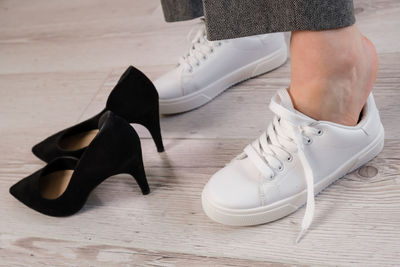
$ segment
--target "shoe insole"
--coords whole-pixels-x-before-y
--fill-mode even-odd
[[[76,150],[84,148],[88,146],[92,141],[97,134],[99,130],[98,129],[94,129],[89,131],[65,137],[60,141],[60,145],[63,149],[68,150]]]
[[[55,199],[59,197],[63,194],[67,187],[74,171],[72,170],[59,170],[61,171],[57,171],[50,173],[42,178],[40,185],[40,190],[42,197],[46,198],[47,199]]]

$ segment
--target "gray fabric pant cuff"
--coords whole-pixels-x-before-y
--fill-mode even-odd
[[[162,6],[165,19],[167,22],[171,22],[187,20],[193,19],[198,17],[203,16],[203,4],[202,0],[161,0],[161,4]]]
[[[163,8],[166,20],[171,21],[185,20],[201,16],[204,8],[208,40],[228,39],[274,32],[292,31],[299,30],[326,30],[350,26],[355,23],[353,0],[243,0],[202,0],[162,0]]]

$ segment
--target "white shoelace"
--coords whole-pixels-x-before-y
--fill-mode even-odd
[[[304,145],[313,142],[309,135],[320,135],[322,131],[311,126],[313,120],[297,113],[291,103],[290,97],[286,89],[281,89],[272,99],[269,107],[276,115],[266,131],[260,137],[245,148],[244,151],[257,168],[266,178],[271,179],[279,172],[283,170],[283,164],[284,160],[291,161],[293,153],[297,151],[297,154],[303,167],[306,182],[307,194],[307,201],[305,214],[303,218],[301,231],[296,239],[296,243],[300,242],[312,222],[315,208],[314,193],[314,180],[313,173],[304,149]],[[282,103],[286,103],[289,107],[282,106]]]
[[[208,41],[206,37],[206,32],[204,23],[202,23],[194,37],[191,41],[191,45],[189,51],[186,55],[181,57],[178,64],[182,66],[191,73],[195,66],[199,66],[202,60],[206,60],[209,55],[214,52],[215,48],[221,46],[224,41]],[[191,37],[193,30],[198,28],[194,27],[188,34],[188,39]]]

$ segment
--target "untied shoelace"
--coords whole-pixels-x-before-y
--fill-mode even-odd
[[[302,228],[295,242],[299,243],[312,223],[315,209],[314,190],[314,179],[313,172],[306,155],[304,144],[312,141],[306,134],[317,134],[321,131],[311,126],[313,120],[297,113],[293,107],[287,89],[280,89],[272,99],[269,107],[276,116],[268,127],[267,131],[244,149],[245,153],[257,168],[266,178],[273,179],[276,173],[283,169],[282,159],[290,160],[292,156],[291,153],[297,152],[299,158],[303,168],[306,183],[307,195],[307,200],[306,209],[302,223]],[[286,103],[290,107],[285,107],[282,103]]]

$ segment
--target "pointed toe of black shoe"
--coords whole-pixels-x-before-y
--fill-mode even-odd
[[[44,159],[42,157],[41,148],[40,150],[41,146],[41,143],[37,143],[39,144],[34,145],[31,150],[34,155],[38,158],[44,161]]]
[[[76,166],[78,159],[70,157],[64,157],[55,159],[45,166],[29,176],[24,178],[9,188],[10,194],[23,204],[28,207],[36,211],[49,216],[62,217],[69,216],[79,211],[83,204],[79,205],[83,201],[77,196],[68,200],[69,204],[64,206],[65,197],[55,198],[54,197],[65,184],[63,184],[63,178],[68,178],[68,176]],[[52,189],[51,185],[55,186]]]
[[[39,180],[39,177],[42,170],[40,170],[24,178],[16,183],[12,186],[10,187],[9,191],[12,196],[25,205],[30,207],[34,209],[34,207],[33,207],[37,201],[36,202],[37,196],[37,191],[38,191],[36,187]]]
[[[12,186],[10,187],[9,191],[11,195],[21,202],[26,203],[28,200],[29,196],[33,195],[29,191],[29,181],[26,179],[29,177],[26,177]]]
[[[17,184],[19,183],[17,183],[15,184],[9,188],[9,192],[12,196],[18,200],[20,200],[20,199],[19,195],[20,196]]]
[[[83,139],[88,137],[83,134],[87,133],[91,133],[92,131],[97,129],[98,119],[105,112],[104,110],[92,118],[87,120],[54,134],[32,147],[32,153],[40,159],[48,163],[54,159],[60,157],[73,157],[78,158],[82,155],[85,150],[86,146],[70,146],[69,144],[77,139],[73,138],[80,135]]]
[[[32,153],[37,157],[43,161],[48,162],[57,157],[56,139],[57,135],[53,135],[32,147]]]
[[[70,156],[79,158],[83,153],[89,142],[80,142],[86,145],[77,146],[63,147],[62,145],[65,140],[73,140],[79,143],[78,139],[85,140],[89,140],[88,136],[95,137],[91,132],[97,128],[99,118],[108,110],[112,111],[116,115],[123,118],[130,123],[136,123],[141,124],[148,129],[156,145],[158,153],[164,151],[161,133],[159,118],[158,93],[152,82],[140,71],[131,65],[123,74],[116,85],[111,92],[107,100],[105,108],[95,116],[83,122],[59,132],[49,137],[33,147],[32,150],[33,154],[47,163],[58,157],[66,156]]]

